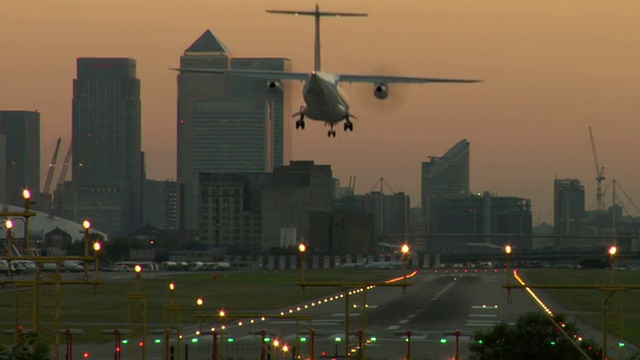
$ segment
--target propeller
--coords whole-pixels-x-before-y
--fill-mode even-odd
[[[392,113],[402,106],[406,100],[407,90],[408,85],[404,84],[383,84],[388,92],[387,97],[383,99],[378,99],[374,94],[375,87],[381,84],[351,84],[348,92],[353,94],[353,99],[358,102],[357,106],[366,108],[374,111],[386,114]],[[402,76],[402,73],[395,67],[391,65],[382,65],[367,73],[369,75],[394,76]]]

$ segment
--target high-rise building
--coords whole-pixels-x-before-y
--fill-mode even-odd
[[[26,188],[31,191],[33,201],[38,201],[37,197],[40,192],[40,113],[36,111],[0,111],[0,166],[0,176],[1,182],[0,203],[4,203],[17,206],[24,206],[24,200],[22,196],[22,190]]]
[[[284,113],[288,107],[286,91],[280,87],[269,89],[265,80],[221,74],[211,74],[182,72],[178,76],[178,112],[177,116],[178,152],[177,174],[179,183],[185,183],[185,217],[189,229],[195,229],[197,225],[198,182],[200,173],[251,173],[272,172],[274,167],[283,166],[288,156],[288,144]],[[228,48],[207,29],[191,46],[185,50],[180,60],[180,67],[185,68],[208,69],[234,69],[289,70],[289,60],[282,58],[234,58]]]
[[[200,173],[200,193],[199,242],[211,248],[225,247],[233,252],[251,252],[258,253],[262,250],[261,223],[261,188],[272,184],[274,174],[268,173]]]
[[[470,143],[464,138],[446,152],[443,156],[439,157],[431,156],[429,162],[422,162],[422,206],[424,215],[428,220],[431,209],[432,200],[439,197],[467,195],[470,191]]]
[[[146,179],[144,183],[143,210],[144,217],[143,222],[162,230],[178,230],[178,184],[174,181],[167,181],[150,180]]]
[[[335,185],[330,165],[315,165],[313,161],[291,161],[290,165],[276,168],[273,174],[273,185],[263,188],[261,204],[262,232],[262,249],[267,250],[272,247],[284,247],[292,245],[304,240],[308,241],[312,235],[310,230],[311,212],[323,212],[329,215],[333,212],[333,202]]]
[[[73,83],[72,135],[73,147],[72,180],[70,184],[65,184],[65,198],[60,200],[67,205],[59,207],[63,216],[78,221],[88,217],[96,228],[112,234],[129,232],[142,224],[142,201],[143,169],[141,147],[141,116],[140,81],[136,76],[136,60],[128,58],[77,58],[77,77]]]
[[[578,179],[554,179],[554,225],[556,234],[575,234],[580,232],[581,226],[580,224],[584,222],[586,216],[585,211],[585,194],[584,187]]]

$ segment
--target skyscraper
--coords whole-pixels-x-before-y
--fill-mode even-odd
[[[470,191],[470,143],[464,138],[446,152],[442,157],[430,157],[430,162],[422,162],[422,206],[424,215],[427,219],[430,210],[430,206],[434,197],[467,195]]]
[[[0,160],[0,177],[2,185],[0,203],[5,203],[17,206],[23,206],[22,190],[26,188],[31,190],[33,200],[37,202],[40,191],[40,113],[32,111],[0,111],[0,156],[3,156]]]
[[[251,173],[272,172],[274,167],[283,166],[287,157],[287,134],[284,122],[284,113],[287,108],[286,91],[280,88],[269,90],[265,81],[244,77],[237,77],[220,74],[182,73],[178,75],[178,115],[177,122],[178,144],[178,183],[185,183],[185,209],[188,228],[193,229],[197,226],[197,194],[199,173]],[[276,70],[288,70],[289,62],[283,58],[234,58],[228,48],[207,29],[182,55],[179,63],[182,68],[217,69],[246,68]]]
[[[66,216],[77,221],[87,218],[91,219],[95,227],[109,233],[119,233],[129,231],[140,225],[142,221],[142,177],[140,80],[136,78],[136,60],[127,58],[77,58],[77,77],[73,83],[72,139],[73,143],[72,183],[66,185],[66,204],[73,204],[72,209],[66,208]]]
[[[580,224],[585,220],[585,195],[584,188],[578,179],[554,179],[554,225],[556,234],[574,234],[579,233],[581,228]]]

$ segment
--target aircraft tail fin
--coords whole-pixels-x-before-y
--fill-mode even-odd
[[[315,11],[306,11],[284,10],[266,10],[267,13],[292,15],[313,16],[315,17],[315,31],[314,54],[314,71],[321,71],[322,69],[321,61],[320,30],[320,17],[365,17],[369,15],[365,13],[332,12],[321,12],[318,5],[316,3]]]

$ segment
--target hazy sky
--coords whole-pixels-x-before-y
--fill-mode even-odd
[[[471,190],[532,199],[535,224],[538,219],[552,221],[554,178],[579,178],[585,186],[587,208],[595,208],[595,168],[587,127],[593,128],[599,160],[605,166],[606,185],[615,178],[634,201],[640,203],[640,167],[637,158],[640,150],[640,3],[626,0],[594,1],[403,0],[399,2],[354,0],[318,2],[323,10],[369,12],[369,18],[329,19],[322,21],[323,69],[342,73],[371,73],[483,79],[484,83],[468,85],[432,85],[397,88],[394,97],[381,105],[366,86],[346,86],[356,119],[353,133],[338,132],[336,138],[328,138],[322,123],[308,122],[305,131],[295,131],[292,118],[292,159],[332,165],[334,175],[346,185],[350,176],[357,176],[356,193],[369,193],[381,176],[395,190],[411,194],[413,206],[420,203],[420,167],[429,155],[439,156],[464,137],[471,142]],[[72,85],[78,57],[130,57],[136,59],[142,86],[143,116],[143,148],[147,154],[147,177],[154,179],[176,179],[176,73],[167,69],[178,66],[180,54],[208,28],[237,56],[271,56],[291,58],[294,70],[306,71],[312,68],[313,22],[308,18],[265,14],[265,8],[311,10],[315,2],[299,0],[194,0],[180,1],[134,0],[91,1],[81,0],[4,0],[0,2],[0,110],[40,110],[42,122],[42,177],[58,137],[63,137],[63,154],[70,138]],[[298,91],[294,92],[292,108],[296,109],[303,103]],[[607,207],[611,204],[611,189],[606,192]]]

